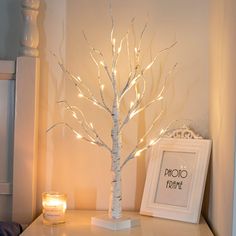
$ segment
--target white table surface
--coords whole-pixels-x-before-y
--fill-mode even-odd
[[[140,225],[127,230],[114,231],[91,225],[91,217],[101,215],[107,213],[103,211],[87,211],[71,210],[67,210],[66,215],[66,223],[52,226],[44,225],[42,222],[42,214],[20,235],[25,236],[48,236],[52,235],[61,236],[110,236],[114,235],[125,236],[129,235],[130,236],[213,236],[208,226],[202,217],[199,224],[193,224],[169,220],[138,215],[140,214],[136,212],[124,212],[132,217],[132,216],[140,219]]]

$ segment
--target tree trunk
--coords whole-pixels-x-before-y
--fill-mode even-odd
[[[121,134],[120,136],[119,129],[118,109],[115,105],[114,107],[116,107],[113,118],[113,128],[111,133],[112,139],[112,164],[111,168],[112,174],[111,191],[109,207],[109,217],[115,219],[117,219],[121,217],[121,213],[122,209],[121,204],[122,197],[121,190],[121,176],[120,159],[121,139]]]
[[[122,198],[121,187],[121,178],[120,171],[121,170],[112,172],[113,177],[112,175],[111,189],[109,207],[109,217],[113,219],[119,219],[122,215],[122,209],[121,202]]]
[[[118,97],[116,91],[116,85],[115,80],[113,85],[114,87],[115,95],[113,105],[112,113],[113,127],[111,132],[112,142],[112,159],[111,168],[112,174],[111,191],[109,207],[109,217],[115,219],[119,219],[121,216],[122,211],[121,202],[122,198],[121,193],[121,171],[120,162],[121,140],[120,128],[119,117],[119,108]]]

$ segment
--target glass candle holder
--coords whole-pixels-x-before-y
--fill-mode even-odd
[[[43,214],[43,223],[48,225],[64,223],[65,221],[65,212],[67,204],[66,203],[66,196],[67,195],[56,192],[46,192],[42,194],[42,198]]]

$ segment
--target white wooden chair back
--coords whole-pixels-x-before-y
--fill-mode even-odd
[[[36,211],[36,185],[37,161],[38,119],[38,99],[39,77],[39,67],[38,48],[39,36],[37,26],[37,18],[40,0],[22,0],[22,9],[24,24],[23,34],[21,42],[20,56],[14,61],[0,61],[0,80],[15,80],[15,104],[14,127],[13,170],[12,182],[8,182],[0,183],[0,195],[3,194],[8,195],[12,197],[12,220],[22,224],[28,224],[34,220]]]

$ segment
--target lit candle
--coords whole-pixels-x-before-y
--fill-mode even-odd
[[[46,192],[42,194],[42,198],[43,214],[43,223],[48,224],[55,224],[64,223],[65,221],[66,200],[66,196],[65,194],[61,194],[57,192]]]

